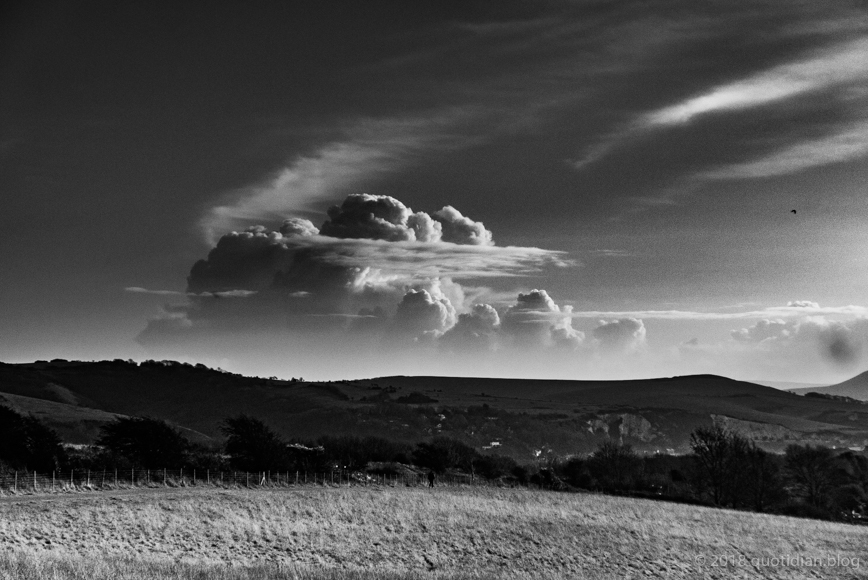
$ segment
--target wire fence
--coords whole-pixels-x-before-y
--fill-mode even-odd
[[[208,470],[142,470],[138,469],[86,470],[82,469],[47,473],[17,471],[0,474],[0,492],[22,493],[87,490],[109,490],[139,487],[195,487],[202,486],[251,488],[260,487],[327,486],[335,487],[366,486],[407,487],[422,487],[430,485],[427,475],[410,473],[392,474],[375,474],[357,471],[337,470],[326,472],[289,471],[279,472],[214,471]],[[487,486],[496,484],[483,478],[460,474],[443,474],[436,477],[434,486]]]

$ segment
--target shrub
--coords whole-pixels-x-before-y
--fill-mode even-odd
[[[27,469],[46,472],[57,469],[66,462],[66,455],[57,434],[34,417],[24,416],[5,406],[0,406],[0,461],[15,469]]]
[[[230,464],[233,468],[246,471],[289,470],[290,464],[286,443],[275,433],[260,420],[242,414],[232,418],[227,418],[221,426],[221,430],[227,437],[225,448],[226,453],[230,456]]]
[[[587,467],[591,477],[604,489],[619,490],[630,489],[635,486],[641,471],[641,461],[630,445],[623,445],[610,441],[602,442],[595,452],[588,458]]]
[[[186,452],[190,443],[178,431],[162,420],[144,417],[130,417],[118,419],[102,427],[100,435],[96,443],[114,455],[128,460],[132,466],[140,468],[165,468],[176,469],[184,466]]]
[[[429,442],[419,443],[413,453],[414,462],[421,467],[441,473],[450,468],[455,468],[470,472],[474,472],[474,464],[480,455],[471,447],[458,440],[442,437],[438,437]]]

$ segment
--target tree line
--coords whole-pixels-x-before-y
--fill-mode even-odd
[[[225,419],[219,427],[226,441],[210,444],[194,443],[165,421],[146,417],[119,418],[101,427],[96,444],[78,449],[64,447],[56,433],[37,420],[0,405],[0,469],[46,472],[69,469],[184,469],[292,472],[363,471],[394,474],[410,466],[439,473],[451,471],[510,484],[533,484],[550,489],[588,490],[708,504],[722,507],[830,519],[868,521],[868,456],[851,451],[840,452],[823,446],[789,445],[782,455],[767,452],[742,435],[717,426],[698,428],[691,435],[691,454],[682,456],[638,454],[628,445],[606,440],[590,455],[548,459],[522,466],[509,456],[482,453],[457,439],[438,437],[412,445],[377,437],[323,436],[313,441],[285,440],[259,419],[242,414]]]

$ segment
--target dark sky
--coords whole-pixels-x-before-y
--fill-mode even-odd
[[[701,372],[770,380],[834,381],[865,368],[868,282],[868,7],[862,1],[600,1],[507,2],[12,2],[0,16],[0,332],[0,359],[14,362],[42,358],[181,358],[258,374],[344,376],[402,371],[611,378]],[[318,231],[304,229],[267,238],[289,218],[309,220]],[[192,269],[227,234],[257,225],[265,228],[221,242],[203,267]],[[389,197],[359,205],[362,193]],[[325,351],[340,362],[323,366]]]

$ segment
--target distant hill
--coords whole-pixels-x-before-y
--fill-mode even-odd
[[[780,381],[750,380],[749,382],[782,390],[794,391],[798,389],[807,389],[828,386],[828,383],[808,383],[800,382]]]
[[[802,395],[808,393],[819,393],[831,395],[844,396],[863,401],[868,401],[868,370],[848,380],[838,384],[829,386],[794,389],[790,391]]]
[[[693,429],[719,423],[753,438],[763,447],[779,451],[792,442],[863,448],[868,442],[868,403],[824,397],[802,397],[786,391],[710,375],[627,381],[575,381],[396,376],[362,380],[326,382],[305,382],[245,377],[196,365],[151,361],[139,364],[124,361],[72,362],[55,360],[24,364],[0,364],[0,402],[42,418],[69,442],[92,442],[101,425],[119,415],[157,417],[188,430],[190,438],[221,440],[220,424],[226,417],[244,413],[260,418],[287,438],[310,440],[322,435],[373,435],[412,443],[439,435],[457,438],[479,449],[506,454],[525,461],[549,453],[566,454],[591,452],[603,440],[618,440],[644,452],[687,452]]]

